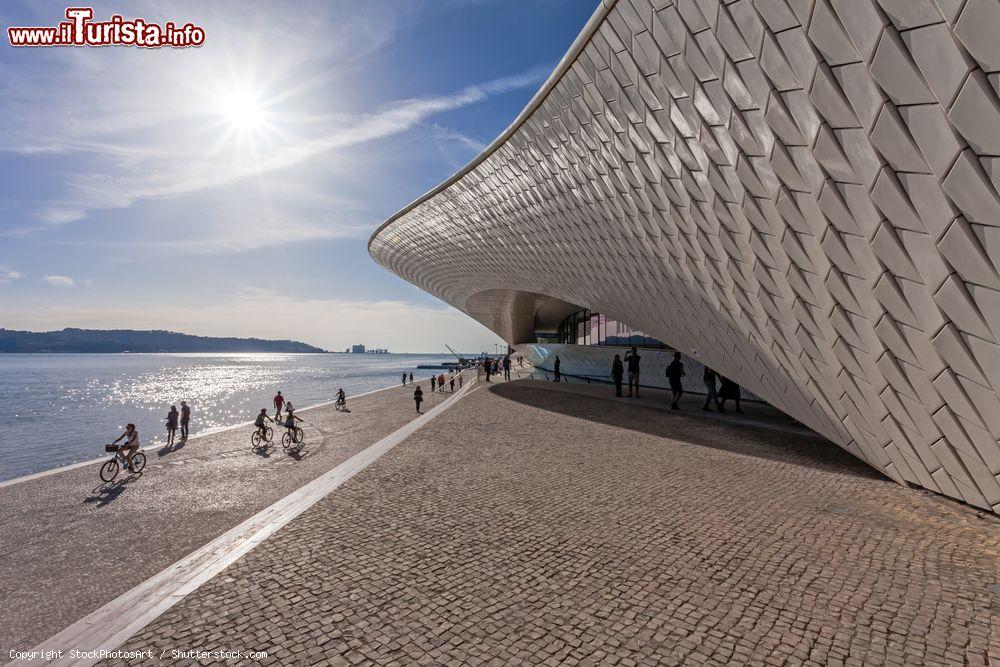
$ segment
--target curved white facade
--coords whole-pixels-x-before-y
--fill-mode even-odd
[[[545,86],[508,130],[464,170],[390,219],[371,237],[370,252],[381,265],[475,317],[515,345],[574,307],[591,309],[632,325],[715,368],[898,481],[905,481],[1000,512],[1000,101],[1000,4],[995,0],[617,0],[605,0]]]

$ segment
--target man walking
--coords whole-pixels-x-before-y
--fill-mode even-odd
[[[625,359],[628,375],[628,388],[629,392],[628,397],[632,397],[633,393],[633,385],[635,392],[635,396],[639,398],[640,364],[641,356],[637,353],[637,349],[634,345],[630,351],[626,352]]]
[[[504,357],[502,364],[504,373],[505,380],[509,381],[511,378],[510,374],[511,364],[511,360],[509,354]]]
[[[273,404],[275,408],[275,419],[279,420],[281,416],[282,409],[285,403],[285,400],[282,394],[279,390],[273,400]]]
[[[406,372],[403,372],[402,375],[402,385],[405,386],[406,386],[407,380],[407,376]]]
[[[433,394],[436,390],[437,377],[433,375],[431,377],[431,390]]]
[[[666,374],[672,394],[671,410],[676,410],[680,409],[678,403],[683,393],[683,388],[682,379],[685,375],[683,363],[681,361],[681,353],[675,352],[673,356],[673,360],[666,368]]]
[[[702,410],[711,412],[710,404],[714,402],[719,409],[720,405],[716,387],[717,375],[715,371],[706,366],[703,375],[703,380],[706,391],[706,396]]]
[[[557,355],[554,362],[554,368],[555,382],[561,382],[561,370],[560,372],[561,361]]]
[[[622,396],[622,384],[624,369],[619,353],[614,355],[611,373],[615,386],[616,394],[617,398]]]

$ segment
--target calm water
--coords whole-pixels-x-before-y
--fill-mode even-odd
[[[130,421],[137,425],[143,447],[165,441],[165,417],[170,405],[186,399],[192,408],[191,436],[251,420],[262,406],[272,411],[271,399],[278,389],[299,408],[331,400],[339,386],[350,396],[399,383],[403,369],[417,377],[430,375],[431,370],[416,371],[416,365],[455,360],[451,355],[235,354],[0,354],[0,394],[4,399],[8,427],[0,430],[0,481],[103,455],[103,444],[116,438]]]

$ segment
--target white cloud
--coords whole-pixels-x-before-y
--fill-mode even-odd
[[[44,282],[53,287],[66,288],[71,288],[75,286],[75,280],[69,277],[61,275],[47,275],[43,277]]]
[[[396,300],[369,302],[333,299],[298,299],[276,296],[272,290],[249,287],[229,302],[199,306],[166,306],[154,308],[128,308],[59,307],[30,309],[0,308],[0,320],[9,328],[32,330],[48,330],[66,327],[103,328],[164,329],[209,336],[236,336],[299,340],[331,350],[340,350],[360,342],[373,347],[385,347],[396,352],[440,352],[446,343],[467,353],[491,349],[499,339],[477,322],[451,307],[431,306]]]
[[[10,268],[5,265],[0,265],[0,284],[7,284],[22,277],[21,273]]]

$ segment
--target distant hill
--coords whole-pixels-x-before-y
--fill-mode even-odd
[[[0,353],[29,352],[108,353],[133,352],[137,353],[162,352],[273,352],[322,353],[326,350],[300,342],[289,340],[267,340],[252,338],[223,338],[198,336],[160,330],[147,331],[127,330],[92,330],[69,328],[59,331],[41,332],[15,331],[0,328]]]

